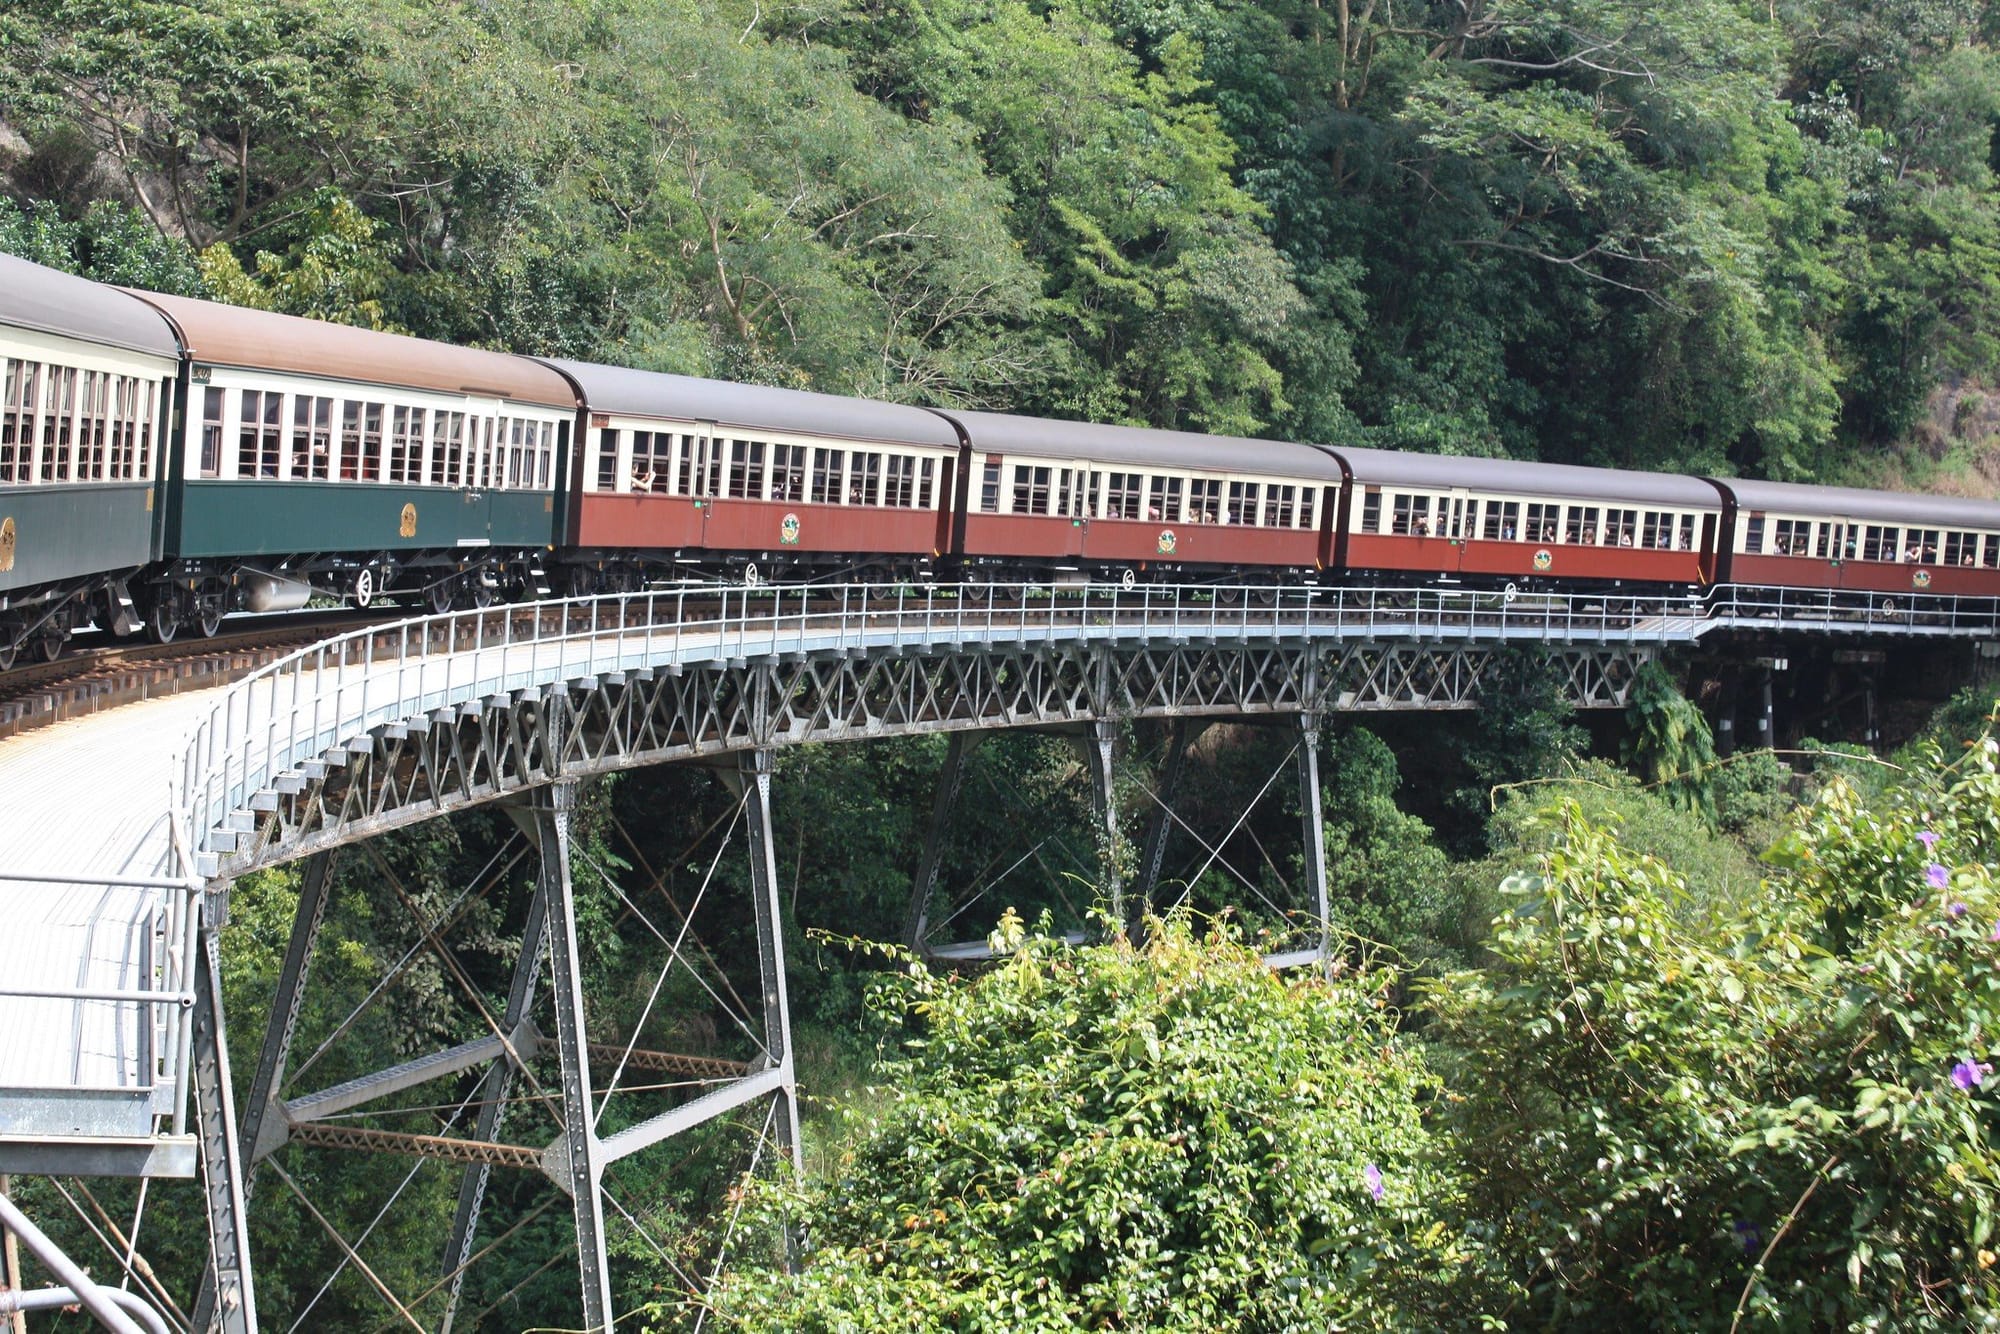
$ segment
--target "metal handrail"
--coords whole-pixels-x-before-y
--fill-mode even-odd
[[[176,809],[185,814],[196,848],[223,817],[275,777],[377,727],[516,689],[649,666],[848,649],[978,642],[1001,645],[1106,639],[1423,638],[1488,642],[1545,639],[1627,644],[1690,641],[1704,609],[1684,594],[1536,594],[1428,587],[1301,587],[1018,583],[938,585],[878,584],[762,586],[679,585],[640,592],[451,612],[351,631],[280,658],[236,684],[196,727],[172,774]]]

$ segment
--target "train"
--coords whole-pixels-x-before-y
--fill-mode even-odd
[[[490,351],[94,282],[0,254],[0,670],[24,654],[50,659],[85,624],[123,635],[214,635],[228,612],[296,610],[321,597],[364,609],[387,597],[439,611],[511,599],[632,591],[667,580],[955,582],[976,598],[991,583],[1378,584],[1699,591],[1731,583],[1861,594],[2000,597],[2000,502],[1254,439],[894,403]]]

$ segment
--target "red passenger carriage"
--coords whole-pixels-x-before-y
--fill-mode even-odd
[[[1716,483],[1730,499],[1731,512],[1724,558],[1727,581],[1742,584],[1816,588],[1882,594],[1913,593],[2000,597],[2000,502],[1732,479]]]

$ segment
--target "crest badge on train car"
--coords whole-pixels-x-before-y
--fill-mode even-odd
[[[1553,555],[1551,551],[1545,548],[1536,550],[1533,556],[1532,561],[1534,569],[1538,571],[1546,571],[1551,568],[1553,561]]]
[[[781,544],[791,546],[800,543],[801,522],[797,513],[787,513],[781,518],[780,533]]]
[[[1921,589],[1927,588],[1931,585],[1932,575],[1928,569],[1919,568],[1912,573],[1912,582],[1914,588]]]
[[[12,515],[0,520],[0,573],[10,572],[15,567],[17,538],[16,525]]]
[[[1157,553],[1164,556],[1174,554],[1177,548],[1177,534],[1172,530],[1168,529],[1160,531],[1157,541]]]
[[[401,510],[399,526],[399,536],[405,539],[414,538],[417,532],[417,510],[414,503],[406,503]]]

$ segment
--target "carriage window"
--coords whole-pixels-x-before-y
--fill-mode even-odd
[[[105,395],[110,376],[99,372],[86,370],[82,373],[78,399],[78,460],[77,481],[96,481],[103,477],[107,444]]]
[[[136,476],[138,457],[137,442],[142,431],[141,420],[143,390],[141,382],[136,377],[118,376],[113,383],[112,430],[110,476],[120,479],[130,479]]]
[[[1900,534],[1897,528],[1876,525],[1863,525],[1860,558],[1872,561],[1894,561],[1899,553],[1897,544]]]
[[[1811,552],[1813,556],[1822,559],[1839,559],[1843,526],[1833,522],[1823,522],[1815,527]]]
[[[1955,566],[1971,566],[1976,564],[1977,535],[1963,532],[1947,532],[1944,537],[1943,564]]]
[[[1416,496],[1398,494],[1393,497],[1392,532],[1397,535],[1431,536],[1430,512],[1431,498],[1427,496]]]
[[[1255,525],[1257,518],[1257,509],[1260,487],[1257,483],[1229,482],[1228,487],[1228,503],[1225,510],[1225,521],[1231,524]]]
[[[796,503],[803,500],[807,453],[806,446],[777,444],[772,447],[772,476],[771,499],[787,503]]]
[[[1297,486],[1271,483],[1264,486],[1265,498],[1263,514],[1263,525],[1271,527],[1289,528],[1295,525]]]
[[[936,468],[936,459],[926,456],[920,460],[920,466],[916,506],[923,509],[932,509],[937,508],[934,502],[934,488]]]
[[[41,463],[39,473],[41,481],[67,480],[70,466],[69,452],[72,435],[76,371],[72,368],[50,366],[45,380],[44,419],[47,423],[42,432]]]
[[[915,458],[910,455],[892,454],[885,457],[885,489],[882,504],[900,508],[909,508],[913,504]]]
[[[437,437],[432,450],[431,479],[434,484],[458,486],[464,482],[465,448],[465,435],[467,427],[467,414],[460,412],[440,412],[437,417]]]
[[[342,478],[375,481],[379,476],[379,461],[382,436],[383,405],[350,401],[344,403],[341,446]],[[219,447],[220,390],[210,389],[210,414],[218,423],[217,442]],[[208,469],[208,445],[204,435],[203,476],[214,476]]]
[[[387,464],[383,479],[391,484],[411,481],[411,472],[422,443],[424,410],[401,406],[392,409]]]
[[[1105,517],[1116,519],[1136,519],[1140,517],[1143,494],[1143,475],[1138,473],[1112,472],[1107,474],[1107,484]]]
[[[1211,524],[1217,522],[1220,506],[1221,484],[1219,480],[1195,478],[1189,480],[1184,523]]]
[[[1381,524],[1382,504],[1382,497],[1379,490],[1369,489],[1363,496],[1362,512],[1360,524],[1360,532],[1372,535],[1378,533]]]
[[[814,455],[811,496],[813,503],[830,504],[840,503],[843,494],[846,451],[835,449],[815,448]],[[997,465],[989,464],[989,483],[994,480],[990,474],[997,471]]]
[[[0,482],[30,481],[36,420],[37,392],[41,367],[39,363],[8,359],[6,363],[4,397],[0,397]]]
[[[1181,495],[1183,486],[1183,478],[1154,476],[1150,481],[1147,517],[1149,521],[1162,522],[1180,522]]]
[[[300,395],[293,399],[292,461],[291,476],[295,478],[311,478],[323,480],[327,478],[332,434],[331,426],[332,398]]]
[[[283,395],[273,392],[246,390],[241,395],[239,446],[237,473],[238,478],[276,477],[278,473],[281,407]]]
[[[1804,555],[1810,550],[1812,522],[1807,520],[1779,519],[1774,521],[1774,553],[1780,555]]]
[[[1605,512],[1600,541],[1601,546],[1635,547],[1637,539],[1638,511],[1630,509],[1608,508]]]
[[[1299,527],[1305,529],[1317,528],[1318,509],[1320,490],[1314,487],[1302,488],[1297,522]]]
[[[1552,503],[1527,503],[1522,539],[1546,543],[1558,542],[1560,510],[1562,506]]]
[[[1593,545],[1597,544],[1597,531],[1599,523],[1599,508],[1592,506],[1571,506],[1568,511],[1564,531],[1563,541],[1570,544]]]
[[[854,454],[848,490],[848,502],[852,504],[875,505],[880,503],[880,484],[883,456],[880,452],[858,452]]]
[[[677,433],[666,431],[634,432],[630,465],[633,491],[637,493],[664,492],[668,490],[673,469],[672,458]],[[682,443],[687,443],[692,437],[681,436]]]
[[[1488,500],[1484,505],[1482,536],[1487,541],[1520,541],[1519,527],[1521,506],[1519,502],[1505,502]]]
[[[1015,465],[1011,506],[1011,513],[1041,515],[1049,513],[1048,504],[1050,496],[1051,468],[1028,465]]]
[[[1979,556],[1979,563],[1984,568],[2000,568],[2000,534],[1987,533],[1982,535],[1982,541]]]
[[[990,460],[984,463],[982,478],[980,510],[986,513],[997,513],[999,505],[1000,483],[1000,463]]]
[[[1056,514],[1073,518],[1080,517],[1081,513],[1078,502],[1080,491],[1077,481],[1079,474],[1078,470],[1064,468],[1057,471],[1057,485]]]
[[[1940,530],[1926,530],[1913,528],[1906,530],[1903,557],[1906,562],[1933,564],[1937,562],[1940,545]]]
[[[596,432],[596,461],[594,490],[606,492],[615,490],[617,481],[617,458],[622,432],[602,428]]]
[[[765,477],[765,445],[760,441],[736,439],[731,442],[729,496],[738,499],[762,499],[764,495]]]

